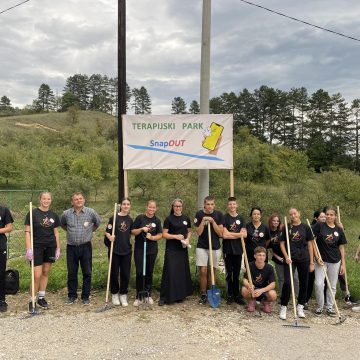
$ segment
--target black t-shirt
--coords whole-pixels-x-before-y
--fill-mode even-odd
[[[223,214],[219,211],[215,210],[210,214],[205,213],[202,209],[196,213],[195,217],[194,222],[195,227],[198,227],[202,220],[204,216],[211,217],[215,220],[217,225],[224,225],[224,219]],[[208,229],[207,226],[204,226],[204,229],[201,235],[198,237],[197,248],[209,249]],[[211,233],[212,247],[213,250],[217,250],[220,249],[220,239],[218,235],[213,228],[212,224],[210,224]]]
[[[14,221],[10,212],[8,208],[0,206],[0,228],[5,228],[5,226],[9,224],[14,222]],[[0,236],[0,250],[4,250],[8,247],[6,245],[7,243],[7,238],[5,234],[1,233]]]
[[[54,232],[54,229],[60,226],[60,220],[58,215],[51,210],[45,211],[40,210],[38,207],[33,210],[33,243],[34,247],[56,247],[56,240]],[[30,213],[27,213],[25,220],[25,225],[30,225]]]
[[[183,235],[186,240],[189,230],[191,230],[191,222],[189,216],[183,215],[177,216],[171,213],[165,220],[163,226],[164,229],[168,229],[168,233],[174,235]],[[183,248],[181,241],[173,239],[166,239],[166,249],[176,250],[181,251],[187,251],[187,248]]]
[[[245,227],[245,222],[242,216],[238,215],[234,217],[227,213],[224,217],[224,225],[229,232],[239,233],[243,227],[244,229]],[[223,253],[225,254],[242,255],[243,252],[242,249],[241,239],[239,238],[237,239],[223,239]]]
[[[347,243],[347,241],[343,229],[336,225],[334,228],[329,227],[326,223],[322,223],[318,222],[318,223],[314,225],[313,230],[322,259],[325,262],[332,263],[336,263],[341,260],[341,256],[339,246]]]
[[[257,288],[263,288],[269,285],[270,283],[275,282],[275,275],[273,267],[270,264],[266,263],[263,269],[258,269],[256,266],[255,261],[249,263],[249,266],[252,279],[254,287]],[[245,271],[244,278],[248,279],[247,274]]]
[[[291,251],[291,257],[292,261],[299,262],[304,262],[309,261],[309,255],[308,246],[307,242],[313,240],[313,236],[310,227],[307,225],[302,223],[298,225],[288,225],[289,235],[289,239]],[[285,241],[285,245],[288,253],[289,253],[287,248],[286,239],[286,229],[283,230],[282,235],[281,241]]]
[[[283,258],[283,254],[280,247],[281,233],[282,232],[278,229],[274,231],[270,230],[270,242],[268,248],[271,248],[274,254],[275,254]],[[278,264],[283,264],[283,262],[279,261],[273,254],[272,259],[273,261]]]
[[[256,247],[260,246],[266,248],[266,242],[271,239],[270,238],[270,233],[268,228],[265,224],[261,223],[259,227],[257,228],[256,229],[252,222],[246,224],[247,236],[245,243],[246,247],[246,251],[248,256],[248,261],[254,261],[254,251]]]
[[[162,233],[162,228],[160,220],[155,216],[148,218],[145,214],[141,214],[136,217],[133,225],[133,229],[138,229],[146,226],[148,228],[148,232],[153,236]],[[139,235],[135,236],[135,249],[143,251],[144,246],[144,240],[146,236],[146,233],[142,231]],[[147,249],[146,254],[156,254],[158,250],[158,246],[157,241],[147,240]]]
[[[113,252],[118,255],[126,255],[130,253],[132,249],[130,241],[131,235],[131,231],[133,227],[133,222],[132,218],[128,215],[124,216],[116,215],[115,224],[115,239],[113,248]],[[113,216],[109,220],[106,229],[106,233],[112,234]],[[111,243],[105,236],[104,242],[106,246],[110,247]]]

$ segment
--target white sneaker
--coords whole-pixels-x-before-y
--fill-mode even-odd
[[[127,295],[125,294],[121,295],[120,296],[120,302],[123,307],[127,307],[128,305],[127,299]]]
[[[299,304],[297,306],[297,313],[299,318],[305,318],[304,307],[303,305]]]
[[[355,312],[360,312],[360,306],[355,306],[357,307],[352,307],[352,311]]]
[[[113,305],[118,306],[120,305],[119,294],[112,294],[112,301]]]
[[[286,320],[287,308],[288,307],[284,306],[281,305],[280,309],[279,318],[283,320]]]
[[[142,301],[138,299],[135,299],[134,304],[133,302],[133,306],[138,307],[141,303],[142,305]]]
[[[153,305],[154,303],[154,299],[153,301],[152,297],[148,297],[147,300],[147,301],[149,305]]]

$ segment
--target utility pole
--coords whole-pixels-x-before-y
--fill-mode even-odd
[[[126,0],[118,0],[118,107],[118,147],[118,202],[120,203],[121,199],[125,196],[125,179],[123,165],[123,144],[122,115],[126,115]]]
[[[209,100],[210,78],[210,53],[211,31],[211,0],[203,0],[202,21],[202,35],[201,58],[201,67],[200,90],[200,114],[209,114]],[[209,169],[200,169],[198,172],[198,209],[203,209],[203,199],[209,195]]]

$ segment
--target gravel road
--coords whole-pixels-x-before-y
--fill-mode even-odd
[[[248,314],[243,307],[236,305],[223,305],[218,309],[197,305],[197,297],[192,297],[183,303],[170,306],[159,307],[155,304],[151,310],[138,310],[130,304],[128,308],[117,307],[101,313],[95,311],[104,305],[104,293],[94,293],[91,299],[91,305],[86,307],[79,303],[69,306],[64,305],[65,291],[47,295],[52,307],[38,315],[27,318],[26,309],[28,294],[20,294],[7,298],[9,305],[9,312],[0,315],[0,359],[153,359],[250,359],[255,357],[262,360],[273,359],[330,359],[359,359],[360,313],[353,313],[340,302],[341,311],[347,318],[343,325],[333,326],[336,320],[325,316],[318,318],[308,312],[307,319],[301,321],[300,325],[309,325],[309,329],[289,327],[282,327],[285,323],[289,325],[294,323],[290,313],[286,323],[277,318],[277,312],[269,315]]]

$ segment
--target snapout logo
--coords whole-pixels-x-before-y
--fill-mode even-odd
[[[175,147],[183,147],[185,144],[186,140],[177,140],[171,139],[173,140],[163,141],[150,140],[150,147],[162,148]]]

